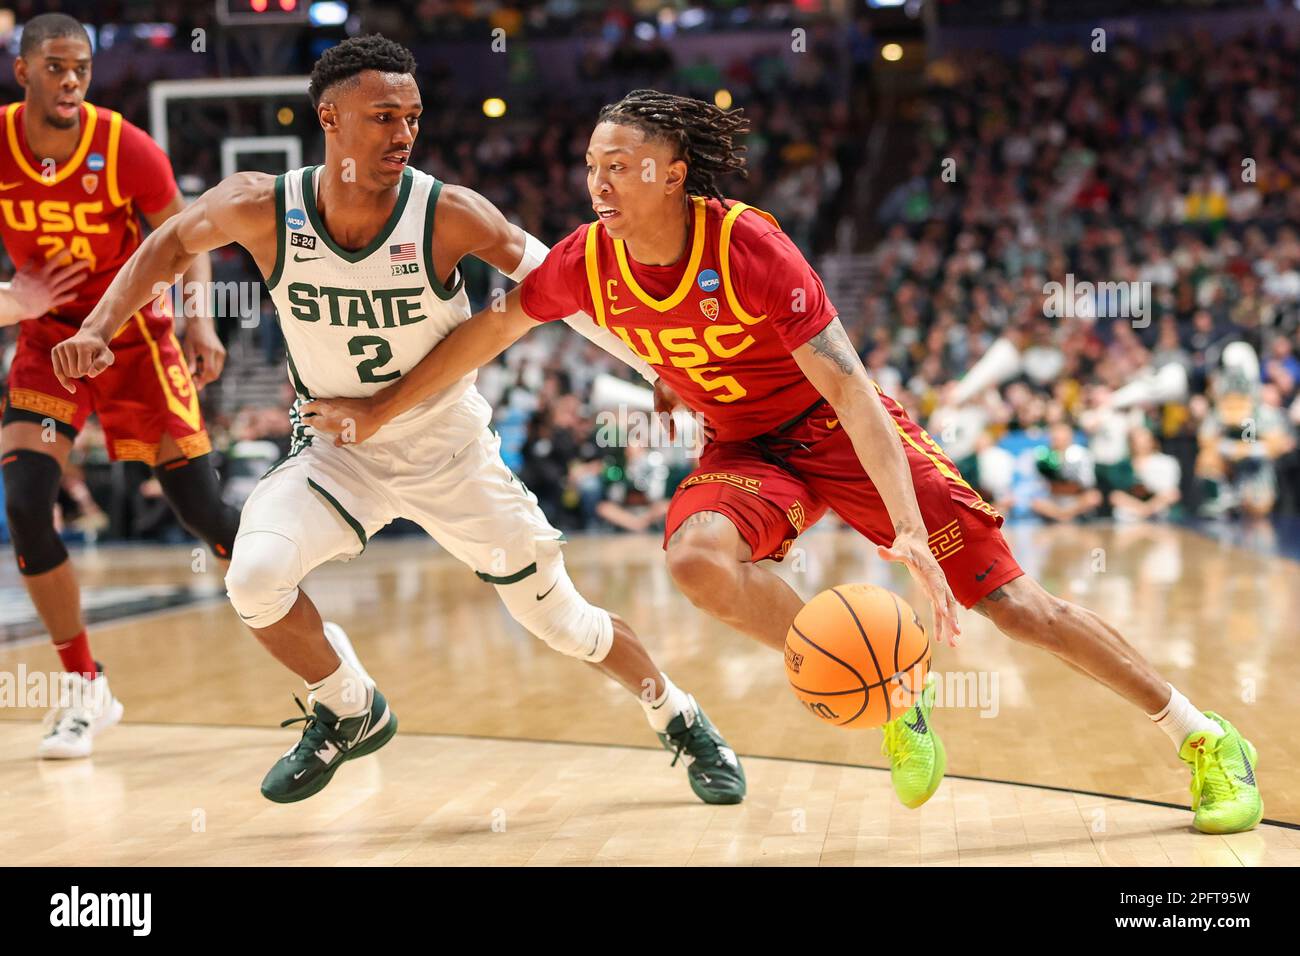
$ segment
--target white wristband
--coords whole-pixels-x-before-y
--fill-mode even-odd
[[[506,274],[506,277],[515,282],[519,282],[545,260],[550,248],[530,234],[525,233],[525,248],[520,263],[513,272]]]

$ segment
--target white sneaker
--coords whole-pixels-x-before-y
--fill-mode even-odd
[[[57,704],[46,716],[44,726],[47,732],[38,748],[38,757],[45,759],[67,759],[91,756],[94,736],[120,722],[124,711],[123,705],[111,694],[105,674],[101,671],[96,679],[88,680],[78,673],[62,673]]]

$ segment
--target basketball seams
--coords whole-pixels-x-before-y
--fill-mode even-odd
[[[830,588],[831,592],[834,593],[848,611],[858,629],[864,644],[867,649],[876,668],[880,681],[877,686],[883,686],[886,680],[870,641],[867,636],[851,604],[837,588]],[[886,722],[892,719],[892,708],[887,693],[885,697],[886,711]]]
[[[921,652],[918,657],[883,681],[866,684],[857,689],[837,691],[819,691],[803,688],[791,683],[791,687],[796,690],[814,696],[841,696],[853,693],[860,693],[864,687],[869,690],[886,686],[903,674],[909,673],[917,664],[927,661],[930,655],[930,649],[927,645]]]
[[[894,605],[896,612],[896,632],[894,648],[894,672],[898,673],[900,669],[899,664],[898,656],[901,639],[901,612],[896,595],[892,592],[888,592]]]
[[[797,623],[792,623],[791,628],[798,637],[825,656],[841,665],[856,677],[862,686],[861,692],[863,696],[862,704],[858,711],[841,723],[846,724],[855,720],[865,711],[870,699],[870,691],[869,686],[858,671],[851,665],[832,654],[808,638],[798,627]],[[886,704],[888,709],[888,700]]]

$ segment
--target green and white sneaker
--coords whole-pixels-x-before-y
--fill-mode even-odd
[[[371,706],[361,714],[341,719],[321,703],[316,702],[310,715],[295,694],[302,716],[282,721],[282,727],[301,721],[306,721],[300,741],[275,763],[262,781],[261,792],[266,798],[276,803],[288,803],[303,800],[322,790],[345,761],[376,752],[396,734],[398,723],[385,698],[377,689],[370,687]]]
[[[937,675],[930,674],[919,701],[904,714],[883,726],[884,736],[881,752],[891,760],[891,782],[900,801],[909,808],[918,808],[934,794],[942,781],[946,767],[946,752],[941,741],[930,725],[930,714],[935,701]]]
[[[693,697],[688,695],[691,710],[674,717],[666,731],[658,734],[664,748],[674,753],[673,766],[684,756],[690,787],[703,802],[711,804],[736,804],[742,801],[746,793],[746,781],[743,769],[736,755],[706,716]]]

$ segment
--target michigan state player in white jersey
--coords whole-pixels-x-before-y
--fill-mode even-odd
[[[411,52],[379,35],[347,40],[325,52],[313,70],[310,91],[325,137],[325,164],[274,176],[245,172],[226,179],[150,235],[124,267],[79,332],[59,346],[52,359],[62,381],[97,373],[113,361],[107,343],[121,323],[200,254],[235,241],[249,251],[267,281],[287,343],[289,372],[297,395],[292,453],[265,476],[245,505],[225,585],[234,608],[271,654],[305,680],[310,693],[302,739],[266,774],[261,792],[278,803],[303,799],[321,790],[343,762],[378,750],[396,732],[396,718],[337,626],[325,623],[298,583],[326,560],[354,558],[380,529],[398,516],[412,519],[498,593],[517,622],[560,653],[594,664],[638,697],[665,747],[684,758],[692,790],[707,803],[737,803],[745,795],[745,776],[734,754],[695,702],[659,671],[629,625],[583,599],[569,579],[560,552],[560,536],[501,460],[488,405],[473,386],[473,373],[391,421],[362,443],[314,431],[312,399],[368,397],[405,374],[470,314],[457,263],[474,254],[517,281],[541,261],[547,250],[472,190],[446,185],[407,165],[422,109]],[[602,345],[634,365],[633,354],[607,332]]]

